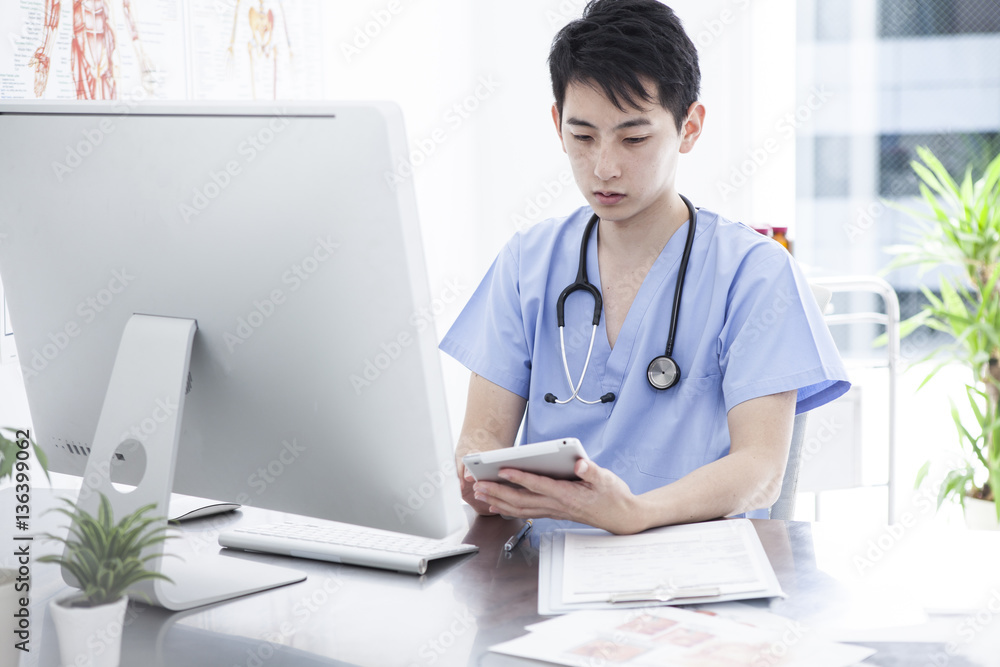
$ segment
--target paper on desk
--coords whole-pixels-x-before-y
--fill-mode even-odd
[[[746,583],[743,587],[760,589],[753,591],[738,591],[738,586],[731,586],[729,593],[653,604],[679,604],[695,602],[713,602],[784,595],[751,522],[743,519],[658,528],[643,534],[665,539],[676,547],[681,544],[688,544],[698,556],[691,560],[706,558],[706,562],[729,561],[731,570],[729,574],[709,567],[721,583],[732,583],[741,578],[747,582],[759,578],[764,585]],[[650,602],[638,602],[614,604],[607,601],[608,594],[592,595],[596,600],[565,603],[564,582],[569,565],[565,563],[565,538],[571,534],[606,536],[613,541],[620,537],[596,530],[558,531],[541,535],[540,546],[538,611],[542,616],[586,609],[602,609],[649,606]],[[664,561],[660,552],[661,559],[651,558],[654,568],[641,575],[655,585],[693,585],[682,583],[675,572],[680,573],[683,553]],[[697,542],[713,539],[719,554],[707,554],[696,545],[689,544],[695,537]],[[599,572],[588,579],[586,585],[596,587],[595,583],[601,578],[601,586],[606,586],[609,577]],[[624,586],[634,586],[640,577],[636,573],[622,572],[628,579]],[[630,568],[637,568],[639,559],[630,557]],[[606,569],[617,568],[615,564],[604,563]],[[723,549],[729,554],[720,558]],[[571,595],[580,594],[579,589]],[[695,568],[685,566],[689,571]]]
[[[667,590],[682,593],[686,589],[711,587],[717,589],[716,596],[768,591],[769,582],[766,573],[772,570],[752,525],[748,520],[730,520],[666,527],[633,535],[583,534],[569,532],[565,535],[562,598],[564,604],[605,601],[614,593]]]
[[[875,651],[862,647],[812,642],[806,651],[806,644],[790,640],[779,631],[755,627],[714,615],[668,607],[637,610],[591,611],[576,612],[530,626],[530,633],[520,638],[491,647],[492,651],[564,665],[590,667],[597,661],[601,664],[612,663],[641,667],[666,664],[693,667],[732,667],[736,665],[760,665],[768,667],[843,667],[862,660]]]

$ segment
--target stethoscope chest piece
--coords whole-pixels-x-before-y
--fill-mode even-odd
[[[675,385],[680,380],[680,370],[677,364],[672,358],[662,355],[653,359],[650,363],[647,369],[647,377],[650,385],[656,389],[663,390],[667,389]]]

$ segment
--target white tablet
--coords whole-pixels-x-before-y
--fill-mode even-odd
[[[557,479],[570,480],[580,479],[573,471],[577,460],[589,458],[579,440],[573,437],[549,441],[469,454],[463,457],[463,463],[477,481],[489,481],[506,482],[497,475],[501,468],[512,468]]]

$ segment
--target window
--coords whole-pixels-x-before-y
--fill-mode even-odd
[[[878,33],[881,38],[897,38],[975,33],[1000,33],[1000,4],[995,0],[880,0],[879,11]]]
[[[960,176],[967,165],[972,165],[974,177],[978,177],[990,159],[1000,153],[1000,131],[962,134],[884,134],[879,137],[879,194],[883,197],[895,198],[919,195],[918,180],[909,164],[917,158],[916,147],[927,146],[952,174]]]

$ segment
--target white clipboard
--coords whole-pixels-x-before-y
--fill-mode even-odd
[[[740,535],[746,548],[745,557],[758,574],[760,581],[760,589],[735,592],[718,592],[724,588],[701,587],[668,591],[620,591],[616,594],[610,594],[605,601],[564,602],[564,566],[566,558],[566,535],[570,533],[600,537],[610,542],[631,536],[615,536],[605,531],[593,529],[554,531],[540,535],[538,613],[542,615],[552,615],[587,609],[616,609],[666,605],[699,604],[703,603],[785,596],[753,526],[748,519],[733,519],[722,522],[709,522],[656,528],[641,534],[645,536],[703,533],[720,530],[721,526]]]

